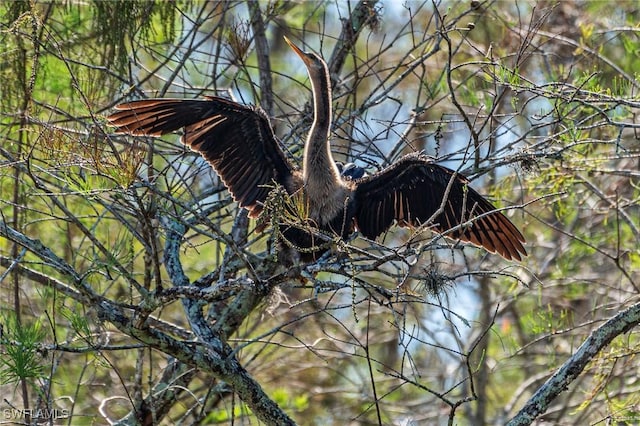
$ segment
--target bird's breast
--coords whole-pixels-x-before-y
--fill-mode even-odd
[[[322,190],[306,188],[309,205],[309,215],[311,219],[317,222],[318,226],[322,227],[334,221],[339,216],[344,216],[344,212],[352,201],[351,190],[341,185],[335,187]]]

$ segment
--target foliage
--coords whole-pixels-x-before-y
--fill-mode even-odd
[[[0,288],[1,300],[0,379],[4,412],[33,424],[62,413],[69,423],[171,424],[182,423],[365,424],[529,424],[536,418],[553,423],[592,424],[605,421],[638,422],[637,296],[640,285],[640,206],[638,122],[639,12],[631,3],[507,2],[475,1],[467,2],[146,2],[0,2],[0,139]],[[529,257],[517,264],[424,231],[395,228],[379,240],[332,241],[333,253],[317,262],[285,270],[278,262],[272,231],[256,232],[256,223],[239,210],[209,166],[180,145],[175,134],[156,139],[115,136],[103,119],[117,103],[137,98],[221,95],[264,107],[291,160],[296,161],[312,119],[306,73],[283,41],[282,34],[323,55],[332,71],[334,108],[333,149],[338,161],[352,161],[373,171],[407,152],[422,150],[464,174],[525,232]],[[276,193],[269,207],[286,211]]]
[[[45,369],[41,362],[41,358],[38,352],[39,347],[45,335],[42,325],[39,321],[35,321],[33,324],[27,325],[20,324],[15,317],[7,316],[2,322],[8,330],[3,340],[6,350],[4,355],[0,360],[0,378],[3,384],[17,384],[23,380],[35,385],[37,380],[45,377]]]

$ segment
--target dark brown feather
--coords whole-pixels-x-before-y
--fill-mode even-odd
[[[294,192],[292,175],[293,170],[280,147],[271,127],[268,117],[261,109],[243,105],[221,98],[209,97],[205,99],[188,100],[178,99],[150,99],[121,104],[115,108],[120,111],[107,118],[119,133],[158,136],[184,128],[184,132],[181,141],[195,151],[199,153],[211,164],[240,206],[247,208],[254,217],[258,215],[273,183],[279,183],[290,192]]]
[[[388,229],[395,221],[402,226],[419,226],[429,220],[441,206],[451,179],[453,180],[442,212],[433,219],[433,228],[451,238],[469,242],[501,255],[507,259],[521,260],[521,255],[526,255],[523,236],[514,225],[489,202],[468,185],[468,181],[462,176],[447,168],[435,164],[431,158],[421,154],[409,154],[387,168],[376,174],[354,181],[356,206],[355,219],[357,228],[367,238],[374,239]],[[446,232],[467,221],[471,222],[468,227],[454,231]]]

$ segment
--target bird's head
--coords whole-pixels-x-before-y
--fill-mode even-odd
[[[346,163],[337,162],[336,165],[340,174],[343,179],[351,181],[352,180],[356,180],[366,176],[366,172],[364,168],[360,167],[355,164],[350,162]]]
[[[284,37],[285,41],[298,56],[302,59],[306,66],[310,70],[321,70],[327,67],[326,66],[324,60],[317,54],[313,52],[306,52],[302,50],[298,47],[285,36]]]

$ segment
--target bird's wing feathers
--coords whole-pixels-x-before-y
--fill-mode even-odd
[[[181,141],[206,159],[219,175],[235,199],[243,207],[249,209],[252,216],[257,216],[273,182],[280,183],[290,191],[292,169],[278,143],[267,116],[261,109],[242,105],[222,98],[208,97],[204,99],[185,100],[181,99],[150,99],[121,104],[116,107],[118,111],[107,118],[119,133],[158,136],[183,128],[185,129]]]
[[[472,243],[498,253],[507,259],[520,259],[526,252],[523,246],[524,238],[515,226],[500,212],[490,213],[496,208],[469,186],[467,179],[447,168],[437,165],[427,156],[420,154],[409,154],[387,168],[373,175],[358,180],[355,191],[356,211],[355,218],[357,227],[364,236],[373,239],[388,229],[395,221],[402,226],[417,226],[426,222],[443,206],[443,211],[432,220],[433,228],[440,232],[445,232],[467,221],[472,221],[468,227],[447,233],[447,236]]]

